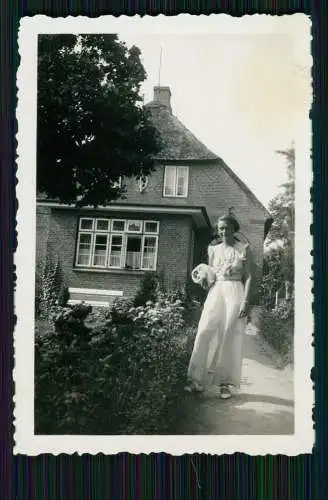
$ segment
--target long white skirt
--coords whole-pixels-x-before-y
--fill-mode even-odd
[[[214,385],[227,384],[240,388],[243,349],[243,342],[246,324],[246,318],[238,318],[240,308],[244,295],[244,287],[241,281],[218,281],[211,288],[208,293],[199,322],[198,329],[188,370],[188,379],[206,385]]]

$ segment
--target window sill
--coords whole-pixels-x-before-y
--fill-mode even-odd
[[[107,274],[132,275],[142,275],[145,273],[156,273],[156,270],[143,270],[121,269],[107,269],[93,268],[73,267],[73,271],[76,272],[100,273]]]
[[[188,194],[186,195],[167,195],[163,194],[163,198],[167,198],[180,199],[186,199],[188,198]]]

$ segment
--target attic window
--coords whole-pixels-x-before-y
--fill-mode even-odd
[[[166,166],[164,176],[164,184],[163,197],[187,197],[188,193],[188,185],[189,171],[189,167],[185,166]]]

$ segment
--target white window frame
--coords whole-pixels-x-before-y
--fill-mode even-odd
[[[140,237],[141,241],[140,254],[140,271],[156,271],[157,267],[159,232],[159,226],[160,222],[155,220],[123,219],[113,219],[82,217],[79,222],[79,227],[76,251],[75,264],[76,267],[95,269],[109,269],[124,270],[126,262],[127,248],[128,237],[134,235]],[[155,247],[154,268],[144,267],[143,266],[145,239],[149,237],[155,238]],[[105,263],[104,265],[94,264],[96,243],[97,236],[107,236]],[[81,235],[90,235],[90,251],[88,264],[78,264]],[[110,258],[112,247],[112,239],[116,236],[122,238],[122,243],[120,261],[120,266],[115,266],[110,265]],[[108,230],[96,230],[97,220],[109,220]],[[117,221],[124,222],[124,231],[112,231],[113,225],[113,221]],[[135,221],[141,222],[139,231],[128,231],[128,224]],[[92,229],[81,229],[82,220],[92,220]],[[156,224],[156,232],[145,231],[146,223]]]
[[[189,167],[187,166],[178,166],[176,172],[176,185],[175,187],[176,197],[183,198],[184,198],[188,197],[189,183]],[[178,189],[178,173],[179,169],[182,169],[186,171],[185,184],[184,183],[185,190],[184,194],[181,195],[177,193]]]
[[[80,231],[78,235],[78,239],[76,253],[76,260],[75,265],[78,267],[91,267],[91,265],[93,254],[93,247],[94,233],[90,231],[83,230],[81,231]],[[78,261],[79,255],[80,239],[81,235],[85,235],[88,234],[91,236],[91,240],[90,245],[91,251],[90,251],[88,264],[79,264]]]
[[[140,261],[142,265],[142,259],[143,239],[143,235],[141,231],[141,233],[133,232],[126,232],[124,240],[124,255],[123,262],[124,266],[121,267],[126,270],[126,266],[127,250],[128,238],[134,236],[140,238]],[[140,264],[140,268],[134,270],[143,270]]]
[[[125,219],[112,219],[111,222],[111,232],[113,232],[113,234],[117,234],[115,233],[121,234],[125,233],[127,224],[127,220]],[[114,222],[122,222],[124,223],[124,227],[122,231],[115,229],[114,228]]]
[[[189,166],[182,165],[180,166],[171,165],[167,165],[165,166],[164,175],[163,196],[163,197],[180,198],[186,198],[188,197],[189,185]],[[181,195],[177,194],[178,184],[178,173],[179,169],[183,169],[186,171],[185,188],[186,186],[185,193]],[[166,194],[165,190],[167,185],[167,175],[168,169],[173,169],[171,168],[175,168],[175,177],[173,189],[173,194]]]
[[[147,220],[144,221],[143,230],[143,234],[150,235],[157,235],[159,232],[159,221]],[[152,232],[146,231],[146,223],[150,223],[158,225],[157,226],[156,232]]]
[[[92,232],[94,230],[95,222],[95,218],[91,217],[81,217],[79,221],[79,232]],[[82,226],[82,221],[84,221],[85,220],[91,220],[92,223],[92,227],[87,229],[84,229],[80,226]]]
[[[123,268],[122,263],[124,262],[125,258],[125,236],[123,232],[114,232],[116,233],[111,233],[109,238],[110,242],[108,248],[108,252],[107,256],[106,267],[109,269],[121,269]],[[118,266],[114,266],[110,265],[110,261],[112,246],[112,238],[116,236],[120,237],[122,238],[122,242],[120,260],[120,265]]]
[[[139,219],[128,219],[125,228],[125,232],[129,234],[142,234],[143,230],[143,221]],[[140,223],[140,229],[139,231],[133,230],[129,230],[129,227],[130,223],[134,223],[132,222],[136,222]]]
[[[157,267],[158,247],[158,235],[154,233],[146,233],[148,234],[143,234],[142,238],[141,255],[141,270],[150,271],[156,271]],[[154,268],[149,268],[143,267],[144,250],[145,244],[145,239],[150,237],[155,238],[156,243],[155,244],[155,251],[154,264]]]
[[[94,229],[96,233],[107,233],[111,232],[111,219],[105,218],[96,218],[95,220]],[[97,226],[98,221],[104,221],[108,222],[108,229],[98,229]]]
[[[93,235],[93,242],[91,256],[91,263],[88,265],[93,268],[106,268],[107,266],[108,252],[109,247],[108,245],[110,237],[110,235],[109,231],[95,231]],[[105,257],[105,261],[104,265],[94,264],[95,254],[96,240],[97,236],[107,236],[106,249]]]

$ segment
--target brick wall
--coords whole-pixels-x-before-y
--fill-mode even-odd
[[[76,240],[79,216],[88,214],[71,210],[59,209],[52,209],[51,224],[46,225],[42,222],[44,218],[43,207],[38,207],[37,212],[38,240],[41,246],[37,254],[45,253],[46,246],[49,255],[55,257],[59,256],[64,277],[67,286],[71,287],[122,290],[125,296],[133,296],[138,289],[144,272],[138,271],[111,270],[106,272],[102,271],[97,271],[74,269],[74,265],[76,246]],[[145,217],[133,214],[129,217],[140,219],[141,218],[160,220],[159,245],[157,267],[157,272],[161,277],[167,287],[173,286],[177,283],[185,283],[188,273],[188,263],[190,235],[192,222],[189,216],[158,216],[149,214]],[[112,216],[127,218],[126,213],[124,216],[116,213]],[[93,215],[97,215],[96,211]]]
[[[160,226],[159,248],[158,261],[158,268],[160,276],[163,276],[165,285],[169,288],[185,284],[189,273],[190,264],[189,260],[190,256],[190,246],[192,222],[188,216],[171,216],[162,219]]]

